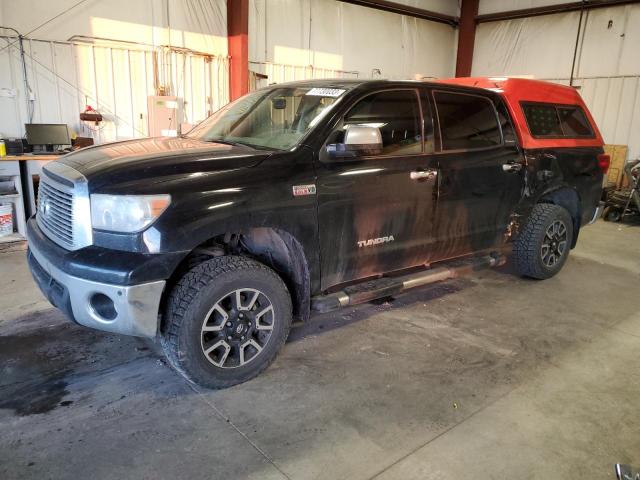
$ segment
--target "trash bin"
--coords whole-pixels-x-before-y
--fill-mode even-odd
[[[0,204],[0,237],[10,235],[13,233],[13,208],[12,204]]]

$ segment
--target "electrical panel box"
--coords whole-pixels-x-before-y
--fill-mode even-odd
[[[183,99],[175,96],[148,96],[148,128],[149,136],[153,137],[160,136],[177,136],[180,132],[180,126],[183,120]]]

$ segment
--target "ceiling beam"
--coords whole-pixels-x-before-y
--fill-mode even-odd
[[[640,3],[640,0],[585,0],[584,2],[578,1],[553,5],[499,12],[488,14],[476,15],[476,23],[483,23],[497,21],[526,18],[568,12],[579,11],[584,8],[586,10],[631,4]]]
[[[458,17],[439,13],[424,9],[402,4],[396,2],[385,0],[337,0],[346,3],[358,5],[375,9],[399,14],[431,21],[447,24],[454,27],[458,25],[459,21]]]

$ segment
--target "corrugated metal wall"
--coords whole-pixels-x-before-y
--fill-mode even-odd
[[[27,93],[23,78],[21,58],[17,44],[0,51],[0,134],[6,136],[23,136],[23,123],[66,123],[79,135],[93,137],[99,142],[147,136],[147,96],[156,94],[159,86],[168,94],[184,98],[184,123],[197,123],[228,102],[228,58],[182,50],[136,46],[121,46],[35,40],[26,40],[24,44],[27,70],[31,93]],[[80,121],[78,115],[88,104],[102,113],[106,120],[98,127]],[[14,42],[15,38],[3,37],[6,42]]]

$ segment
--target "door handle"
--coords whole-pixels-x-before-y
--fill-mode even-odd
[[[511,173],[519,172],[522,168],[524,166],[520,163],[507,163],[502,165],[502,168],[504,172]]]
[[[437,169],[428,169],[426,170],[419,170],[410,172],[410,178],[413,180],[420,180],[422,179],[433,180],[437,177],[438,173]]]

